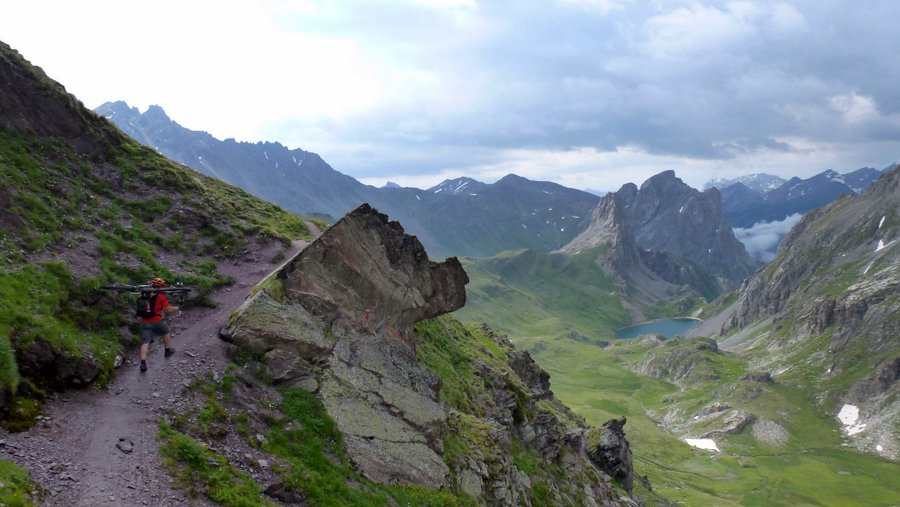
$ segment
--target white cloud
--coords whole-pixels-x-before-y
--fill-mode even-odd
[[[841,114],[847,122],[855,123],[875,118],[878,116],[877,105],[873,98],[859,95],[854,91],[848,94],[834,96],[829,98],[829,105],[836,111]]]
[[[767,262],[774,257],[781,239],[800,221],[803,215],[798,213],[790,216],[781,221],[769,222],[759,222],[748,228],[734,228],[735,237],[744,244],[749,254],[758,259]]]

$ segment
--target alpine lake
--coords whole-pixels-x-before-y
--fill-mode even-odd
[[[668,339],[682,335],[691,329],[700,325],[703,321],[693,318],[662,318],[619,329],[616,332],[616,337],[623,339],[632,339],[644,335],[660,335]]]

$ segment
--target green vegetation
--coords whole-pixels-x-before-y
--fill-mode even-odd
[[[203,494],[215,502],[231,507],[253,507],[275,505],[262,497],[262,488],[258,485],[246,474],[230,466],[224,457],[210,449],[205,445],[189,437],[174,430],[166,424],[161,424],[159,437],[162,442],[160,451],[170,472],[176,480],[176,486],[184,490],[193,497]]]
[[[465,321],[486,322],[493,328],[512,337],[529,336],[550,336],[577,341],[600,344],[618,328],[627,325],[629,321],[615,287],[596,264],[597,249],[588,249],[574,256],[555,254],[542,254],[527,250],[510,252],[486,259],[462,259],[464,266],[470,278],[467,288],[467,305],[456,313]]]
[[[170,415],[171,423],[162,425],[160,437],[165,443],[162,451],[178,484],[190,494],[202,494],[223,505],[260,505],[262,488],[209,447],[226,435],[229,427],[234,427],[247,444],[267,453],[275,463],[272,468],[280,477],[287,491],[299,493],[310,505],[327,506],[407,505],[445,507],[474,505],[471,498],[409,485],[382,485],[373,483],[354,471],[344,451],[342,435],[315,395],[299,389],[287,389],[280,392],[281,402],[274,403],[261,398],[252,400],[259,405],[259,413],[232,409],[235,378],[227,374],[217,382],[210,378],[193,383],[191,390],[199,395],[199,403],[194,411],[185,411]],[[211,442],[208,446],[194,439]]]
[[[897,464],[847,448],[836,419],[823,408],[836,406],[838,399],[816,400],[806,393],[801,386],[818,385],[826,392],[843,392],[854,382],[871,373],[871,364],[893,357],[850,348],[841,352],[853,366],[838,376],[824,377],[826,364],[804,360],[829,347],[833,328],[796,344],[791,339],[799,333],[792,320],[760,328],[757,332],[770,334],[765,343],[775,343],[792,352],[777,362],[764,364],[762,372],[789,367],[776,383],[760,383],[741,379],[750,370],[748,358],[702,350],[691,356],[692,341],[682,340],[656,347],[614,339],[614,330],[627,322],[616,292],[597,267],[577,256],[569,259],[519,251],[488,259],[464,259],[464,264],[472,281],[467,288],[469,302],[457,315],[466,321],[483,322],[508,334],[518,348],[526,348],[551,377],[552,389],[559,399],[594,427],[623,415],[627,417],[626,433],[632,446],[637,474],[649,476],[655,492],[666,498],[689,505],[892,505],[900,495]],[[689,428],[691,436],[699,436],[722,423],[714,417],[691,424],[692,415],[714,403],[726,403],[782,426],[790,437],[781,445],[756,439],[748,426],[736,435],[715,438],[722,452],[715,453],[692,448],[666,429],[662,418],[670,411],[678,411],[680,428]],[[422,342],[419,358],[443,378],[448,401],[471,397],[470,381],[463,357],[470,350],[451,355],[446,344]],[[635,365],[655,358],[664,370],[673,353],[685,354],[697,362],[697,371],[674,384],[673,379],[657,379],[634,374]],[[866,267],[857,262],[828,277],[832,294],[838,294],[855,281],[847,272],[858,272]],[[661,317],[683,315],[684,308],[678,301],[668,301],[646,311]],[[735,302],[736,294],[725,295],[701,310],[702,318],[712,316]],[[655,501],[645,492],[640,493],[650,505]],[[516,466],[528,466],[520,456]]]
[[[11,354],[11,345],[19,349],[38,339],[48,342],[58,350],[64,351],[74,358],[91,355],[104,372],[110,371],[118,348],[116,335],[110,330],[121,321],[121,316],[84,305],[79,296],[85,288],[77,284],[66,267],[58,263],[48,263],[40,269],[34,266],[26,266],[17,271],[5,272],[0,271],[0,359],[5,367],[0,374],[0,387],[7,387],[14,391],[18,385],[19,377],[17,366]]]
[[[32,507],[38,492],[37,488],[29,479],[27,471],[10,462],[4,460],[0,460],[0,505],[11,507]]]
[[[747,367],[743,361],[726,355],[714,356],[714,368],[721,376],[721,380],[698,382],[684,390],[666,381],[635,375],[629,366],[645,358],[648,349],[632,343],[623,343],[604,349],[587,344],[561,340],[523,340],[518,344],[533,350],[536,360],[550,373],[554,392],[561,400],[595,427],[614,417],[627,416],[626,432],[634,454],[636,473],[649,476],[655,491],[666,498],[692,505],[888,505],[900,494],[900,488],[891,477],[897,474],[897,465],[844,447],[836,420],[823,413],[812,400],[795,388],[779,384],[760,384],[738,380]],[[662,414],[676,406],[690,414],[715,402],[729,402],[784,426],[791,435],[786,445],[774,446],[761,443],[752,437],[748,428],[738,435],[716,440],[723,452],[715,453],[693,449],[660,427]],[[748,402],[747,390],[760,386],[761,392]]]
[[[283,471],[283,478],[286,486],[302,491],[310,503],[319,506],[353,506],[386,505],[396,502],[401,505],[444,506],[471,505],[470,499],[456,496],[449,493],[411,486],[391,486],[374,484],[354,472],[343,450],[342,435],[314,394],[301,390],[285,390],[280,408],[281,412],[294,424],[276,423],[271,426],[262,449],[287,461],[289,465]],[[360,483],[359,487],[353,488],[348,485],[349,480]]]
[[[488,334],[490,330],[465,324],[451,317],[444,316],[417,323],[415,329],[419,342],[415,352],[420,362],[442,379],[441,400],[461,412],[478,416],[483,415],[484,407],[476,400],[486,389],[484,377],[473,373],[472,367],[475,360],[479,360],[494,370],[508,372],[511,390],[525,396],[527,389],[509,367],[505,353]]]
[[[97,134],[108,155],[86,155],[75,151],[69,145],[0,129],[0,268],[0,388],[13,395],[11,428],[25,429],[38,410],[44,388],[61,388],[62,379],[34,378],[28,389],[20,389],[22,373],[14,352],[42,339],[58,353],[73,359],[87,358],[100,369],[99,382],[108,381],[116,353],[135,339],[119,335],[132,316],[132,300],[101,293],[98,286],[111,282],[139,283],[158,276],[196,288],[189,304],[212,305],[208,295],[214,289],[233,282],[216,270],[218,259],[242,254],[250,239],[277,239],[287,246],[295,239],[311,237],[302,219],[220,181],[200,175],[163,158],[112,130],[90,112],[83,111],[85,120]],[[60,262],[45,262],[49,257]]]

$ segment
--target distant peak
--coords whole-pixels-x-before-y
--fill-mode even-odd
[[[456,194],[464,191],[469,192],[483,187],[484,183],[478,181],[472,178],[466,177],[459,177],[457,178],[444,180],[439,184],[428,189],[429,192],[435,193]]]
[[[653,187],[660,185],[678,184],[685,185],[682,180],[677,177],[674,170],[666,170],[653,176],[644,182],[641,186],[642,190],[646,188]]]
[[[149,117],[156,119],[164,119],[168,121],[172,121],[170,119],[162,107],[158,105],[150,105],[147,110],[143,115]]]
[[[676,174],[674,170],[665,170],[650,178],[671,179],[677,179]]]
[[[505,176],[496,182],[497,184],[508,183],[526,181],[526,178],[510,173]]]

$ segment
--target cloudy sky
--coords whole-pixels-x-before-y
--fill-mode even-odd
[[[156,103],[183,126],[225,139],[278,141],[287,146],[317,152],[336,169],[376,186],[388,180],[422,188],[462,174],[491,183],[508,172],[578,188],[612,190],[670,168],[696,188],[713,177],[730,177],[756,172],[805,177],[829,168],[844,172],[867,166],[882,168],[900,159],[900,2],[893,0],[840,1],[834,0],[788,1],[566,0],[522,1],[434,0],[78,1],[27,0],[0,6],[0,37],[92,108],[107,101],[122,100],[143,110]]]

